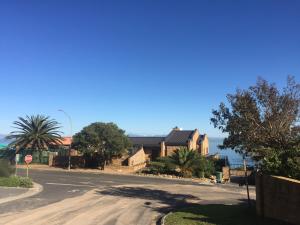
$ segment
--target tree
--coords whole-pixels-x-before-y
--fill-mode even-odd
[[[190,150],[185,147],[182,147],[174,151],[174,153],[167,158],[169,159],[168,161],[175,166],[180,170],[180,174],[184,177],[188,177],[192,176],[192,174],[195,168],[197,168],[199,165],[199,161],[200,157],[198,152],[193,150]]]
[[[10,145],[17,147],[20,149],[24,149],[43,150],[47,149],[51,144],[53,145],[54,143],[61,144],[61,132],[57,130],[60,128],[59,123],[47,116],[41,115],[31,115],[33,116],[19,117],[19,121],[14,121],[13,123],[15,126],[16,131],[11,132],[7,138],[13,140]]]
[[[256,85],[252,86],[245,90],[237,90],[235,94],[230,94],[226,96],[230,106],[221,103],[218,110],[213,110],[213,117],[210,119],[214,126],[228,135],[220,146],[221,149],[230,148],[243,155],[252,157],[264,172],[279,175],[297,178],[300,179],[300,130],[299,121],[300,115],[299,111],[300,107],[300,84],[296,82],[294,77],[288,76],[286,87],[280,91],[275,84],[269,84],[266,80],[259,78]]]
[[[111,162],[113,156],[119,157],[126,152],[128,147],[130,147],[130,142],[128,138],[125,134],[125,131],[119,128],[116,124],[112,123],[105,123],[98,122],[90,124],[89,126],[83,128],[79,133],[75,134],[73,138],[73,142],[72,146],[82,152],[86,154],[97,156],[99,165],[103,161],[102,168],[103,169],[107,162]]]

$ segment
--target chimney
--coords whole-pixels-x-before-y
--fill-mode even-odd
[[[173,128],[173,130],[178,131],[183,130],[177,126]]]

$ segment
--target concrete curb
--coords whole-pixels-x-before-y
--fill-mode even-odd
[[[165,220],[167,216],[172,214],[172,212],[170,212],[168,213],[162,217],[160,221],[160,225],[165,225]]]
[[[215,184],[208,182],[203,182],[186,178],[173,178],[161,176],[154,175],[150,175],[131,173],[120,173],[107,171],[99,170],[93,171],[93,169],[84,170],[80,169],[71,169],[69,172],[68,170],[54,167],[32,167],[29,169],[33,170],[44,171],[54,171],[72,173],[78,173],[97,174],[105,174],[121,176],[123,175],[125,176],[144,177],[152,178],[157,179],[161,179],[177,181],[181,181],[190,182],[198,184],[210,186],[214,186]],[[19,167],[18,169],[24,169],[23,167]]]
[[[0,204],[1,204],[17,200],[33,196],[41,192],[42,192],[43,188],[43,186],[37,183],[33,182],[34,186],[33,188],[29,188],[28,191],[22,194],[15,196],[8,197],[6,198],[0,199]]]

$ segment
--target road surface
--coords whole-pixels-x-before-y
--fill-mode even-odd
[[[31,176],[34,181],[44,186],[43,191],[37,195],[27,198],[3,204],[0,204],[0,224],[29,224],[33,225],[46,224],[73,224],[80,224],[123,225],[154,225],[160,216],[176,207],[193,203],[206,204],[237,204],[245,200],[246,195],[245,188],[241,188],[236,185],[210,185],[200,184],[179,180],[173,180],[147,177],[105,174],[92,174],[63,171],[49,171],[31,170]],[[252,198],[255,197],[252,189]]]

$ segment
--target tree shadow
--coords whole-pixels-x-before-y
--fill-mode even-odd
[[[196,224],[209,223],[223,225],[252,225],[256,224],[261,225],[287,225],[284,223],[272,220],[262,219],[256,215],[255,208],[255,201],[251,201],[251,209],[247,205],[247,199],[239,199],[239,204],[232,205],[220,204],[212,204],[206,201],[205,202],[209,204],[198,203],[202,199],[190,194],[178,194],[167,191],[141,187],[112,187],[108,189],[96,191],[98,194],[111,196],[142,199],[145,200],[144,207],[150,208],[155,211],[165,214],[171,211],[175,213],[179,213],[183,219],[189,221],[184,224]],[[192,201],[196,201],[197,203],[192,203]],[[176,220],[179,217],[175,217]]]
[[[161,213],[166,213],[175,208],[180,207],[187,206],[191,203],[188,203],[189,200],[197,201],[201,200],[201,199],[192,195],[186,194],[177,194],[162,190],[152,189],[148,188],[134,187],[112,187],[106,190],[97,191],[98,194],[132,198],[144,199],[145,201],[144,206],[152,208],[152,209]],[[156,201],[154,202],[164,205],[162,206],[156,206],[150,201]]]

